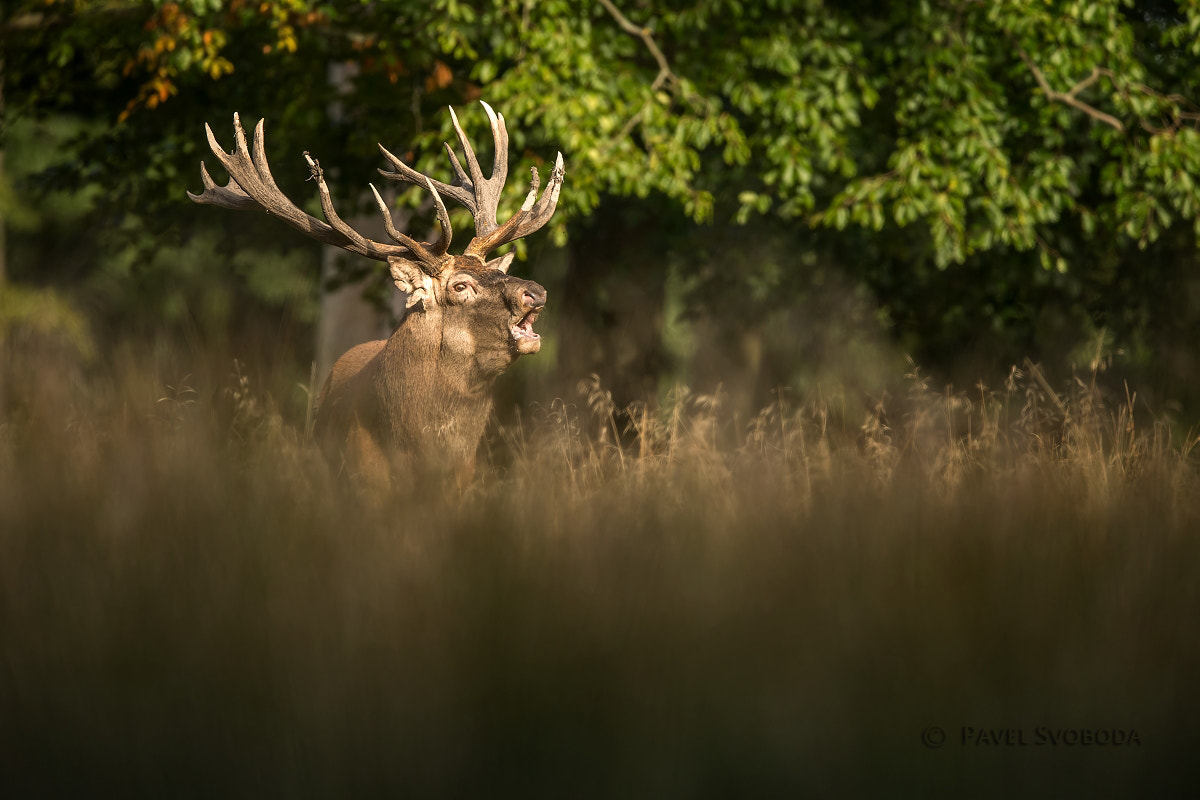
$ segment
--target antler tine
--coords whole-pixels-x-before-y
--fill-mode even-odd
[[[493,171],[488,183],[497,185],[496,194],[497,198],[507,180],[508,168],[508,153],[509,139],[503,115],[497,114],[489,104],[480,100],[488,116],[493,136],[494,148]]]
[[[502,226],[485,236],[476,236],[468,246],[466,252],[482,256],[500,246],[533,233],[545,225],[554,213],[565,173],[561,153],[558,153],[550,181],[539,199],[540,178],[536,168],[531,168],[530,190],[519,211]]]
[[[402,233],[395,227],[394,222],[385,202],[374,185],[369,184],[382,216],[385,230],[391,238],[416,254],[423,265],[429,266],[432,270],[425,270],[433,276],[440,271],[441,259],[448,249],[452,234],[449,222],[449,217],[444,205],[436,192],[432,192],[438,209],[438,215],[441,231],[438,239],[433,244],[423,244]]]
[[[440,195],[434,188],[432,179],[426,178],[426,184],[434,200],[441,231],[438,239],[434,244],[434,251],[441,255],[447,253],[452,237],[452,227],[450,217],[446,207]]]
[[[561,151],[556,156],[555,166],[552,171],[549,183],[532,211],[531,215],[522,222],[513,238],[522,238],[538,230],[546,224],[552,216],[555,210],[565,175],[565,171]],[[536,192],[536,179],[533,186]]]
[[[453,107],[449,107],[452,124],[464,153],[471,184],[474,188],[475,198],[478,202],[480,188],[485,185],[481,167],[468,139],[460,124]],[[462,181],[462,170],[451,149],[450,154],[460,181]],[[473,210],[478,214],[478,208]]]
[[[334,207],[328,187],[323,176],[323,171],[318,162],[305,151],[303,156],[310,169],[311,177],[316,180],[322,210],[329,224],[363,252],[370,251],[376,243],[371,242],[361,235],[342,220]]]
[[[534,206],[540,181],[537,170],[531,167],[531,188],[525,200],[519,210],[503,225],[495,229],[487,235],[476,235],[468,245],[465,254],[473,254],[483,257],[489,252],[505,243],[518,238],[514,233]]]
[[[497,215],[500,196],[507,178],[507,159],[508,137],[503,117],[499,115],[484,101],[480,101],[488,115],[494,143],[494,151],[492,175],[485,179],[475,153],[452,108],[450,110],[452,123],[465,156],[475,203],[468,206],[474,215],[476,238],[489,236],[498,228]],[[461,184],[464,177],[452,150],[449,151]]]
[[[259,176],[257,167],[249,153],[239,115],[234,113],[235,148],[232,153],[226,153],[218,142],[210,126],[206,123],[205,128],[209,146],[214,155],[230,175],[230,182],[224,187],[218,187],[225,195],[243,193],[252,203],[270,215],[278,217],[310,236],[326,243],[341,246],[346,244],[345,238],[337,234],[329,225],[302,211],[279,191],[271,192]],[[256,140],[261,137],[264,121],[260,120],[256,128]],[[243,204],[238,207],[249,207]]]
[[[237,210],[251,209],[258,206],[233,180],[225,187],[218,186],[208,172],[206,167],[202,161],[201,166],[201,177],[204,188],[203,192],[199,194],[187,193],[190,199],[199,204],[211,204],[226,208]]]
[[[464,187],[464,192],[466,199],[462,202],[473,214],[477,207],[475,202],[474,187],[470,177],[463,168],[453,148],[448,142],[444,142],[443,146],[454,170],[456,175],[456,186]]]
[[[322,207],[329,223],[323,222],[298,208],[278,187],[271,173],[265,154],[264,120],[260,120],[255,128],[252,154],[238,114],[234,114],[235,147],[232,153],[224,152],[209,125],[205,125],[208,142],[214,155],[231,176],[226,186],[219,186],[213,181],[202,161],[201,174],[204,191],[198,195],[187,193],[193,201],[235,209],[258,208],[281,219],[312,238],[376,260],[386,261],[389,256],[415,256],[420,260],[440,261],[440,254],[435,255],[425,247],[411,240],[416,247],[384,244],[367,239],[344,222],[336,212],[319,164],[305,153],[305,158],[318,185]]]
[[[265,119],[260,119],[255,128],[251,158],[256,170],[264,185],[269,191],[272,196],[277,195],[286,199],[273,178],[265,153],[265,134],[264,129]]]
[[[467,183],[466,188],[462,185],[450,185],[424,175],[411,168],[380,144],[378,146],[382,154],[394,168],[395,172],[389,172],[383,169],[377,170],[383,177],[424,187],[428,180],[435,189],[435,193],[446,196],[469,208],[473,207],[474,196]],[[461,174],[465,178],[465,171]]]
[[[453,108],[449,109],[452,123],[465,160],[465,168],[450,143],[444,145],[455,175],[454,183],[448,184],[430,178],[411,168],[381,145],[380,150],[395,171],[378,170],[385,177],[418,185],[427,185],[440,203],[440,195],[454,200],[469,210],[474,218],[476,233],[463,254],[484,258],[492,249],[537,231],[550,219],[556,207],[564,175],[562,155],[558,153],[548,186],[539,199],[540,178],[534,169],[530,191],[519,211],[502,225],[496,221],[500,197],[507,179],[509,138],[504,117],[496,112],[487,102],[481,101],[490,123],[494,144],[494,156],[491,177],[484,178],[480,164]],[[442,225],[448,231],[448,221]]]

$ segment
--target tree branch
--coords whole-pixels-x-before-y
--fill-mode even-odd
[[[678,92],[691,104],[693,109],[702,114],[709,114],[709,104],[686,85],[672,69],[666,57],[655,41],[649,28],[638,26],[625,17],[611,0],[598,0],[599,4],[609,13],[623,31],[641,39],[660,69],[652,83],[646,99],[638,111],[633,114],[620,131],[609,143],[609,147],[627,137],[644,117],[657,92],[665,85]]]
[[[597,0],[614,19],[624,31],[641,39],[659,66],[659,75],[654,83],[660,83],[665,80],[677,85],[681,84],[678,78],[671,69],[669,63],[653,38],[650,29],[637,26],[622,14],[610,0]]]
[[[51,15],[38,12],[27,12],[13,17],[0,27],[0,31],[7,33],[16,31],[29,30],[51,25],[63,18],[57,15]]]
[[[652,84],[647,97],[639,109],[625,124],[620,132],[614,137],[613,142],[617,142],[628,136],[641,120],[653,99],[654,95],[665,81],[661,72]]]
[[[1122,122],[1115,117],[1100,110],[1078,99],[1078,94],[1086,89],[1094,83],[1103,75],[1108,75],[1108,71],[1097,67],[1093,68],[1091,75],[1077,83],[1068,92],[1060,92],[1051,88],[1044,74],[1032,61],[1024,50],[1018,50],[1020,57],[1032,73],[1035,80],[1049,100],[1060,102],[1082,111],[1097,121],[1107,124],[1119,131],[1125,131]]]
[[[670,86],[672,92],[678,92],[697,114],[706,115],[712,113],[708,102],[685,84],[672,69],[649,28],[640,28],[629,20],[610,0],[598,0],[600,4],[626,33],[641,39],[660,68],[650,86],[649,94],[642,106],[625,124],[610,144],[616,143],[628,136],[641,120],[654,100],[654,94],[665,85]]]

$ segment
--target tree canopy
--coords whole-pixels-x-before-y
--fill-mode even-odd
[[[1076,344],[1099,330],[1132,353],[1184,347],[1200,329],[1196,248],[1200,223],[1200,0],[836,3],[801,0],[661,2],[558,0],[314,2],[310,0],[20,0],[3,15],[5,115],[10,122],[67,115],[79,123],[47,168],[20,175],[25,193],[92,188],[89,224],[139,235],[161,253],[163,233],[241,224],[204,217],[180,202],[204,153],[203,121],[227,144],[231,112],[268,119],[268,149],[285,192],[316,207],[298,152],[308,149],[339,165],[338,190],[352,203],[377,164],[376,140],[432,175],[444,170],[440,145],[452,135],[443,107],[485,98],[508,118],[515,152],[524,166],[542,166],[562,149],[568,176],[554,237],[557,243],[591,241],[581,231],[600,225],[612,246],[610,271],[661,284],[672,270],[687,288],[686,305],[703,314],[740,292],[747,317],[790,306],[818,263],[869,289],[885,326],[905,347],[937,359],[981,339],[1005,357],[1043,349],[1051,332]],[[1173,377],[1200,381],[1200,364],[1183,354]],[[480,133],[483,116],[472,113],[463,122]]]

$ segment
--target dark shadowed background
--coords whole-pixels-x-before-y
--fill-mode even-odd
[[[33,793],[252,794],[727,796],[738,794],[1147,794],[1192,784],[1197,717],[1200,358],[1200,8],[1193,0],[859,3],[611,0],[333,0],[13,0],[0,16],[0,780]],[[476,485],[461,494],[367,500],[333,480],[306,439],[311,391],[338,350],[395,325],[392,282],[378,263],[329,252],[266,215],[193,205],[201,159],[222,183],[203,125],[231,148],[234,116],[267,120],[267,153],[280,188],[313,215],[321,213],[301,152],[319,157],[343,215],[371,223],[380,143],[424,173],[446,178],[451,105],[488,163],[482,98],[505,116],[513,143],[504,214],[519,206],[529,166],[545,176],[560,150],[568,173],[554,223],[520,245],[513,272],[548,287],[542,349],[503,378]],[[396,221],[421,237],[434,222],[422,191],[394,192]]]

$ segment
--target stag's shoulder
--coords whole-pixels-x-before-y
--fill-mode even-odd
[[[330,378],[334,380],[344,380],[359,372],[382,351],[388,340],[383,339],[361,343],[353,347],[340,357],[334,365],[331,371]]]
[[[366,367],[377,357],[388,340],[367,341],[353,347],[341,356],[334,364],[318,396],[317,404],[318,410],[328,407],[330,401],[342,393],[347,384],[363,372]]]

